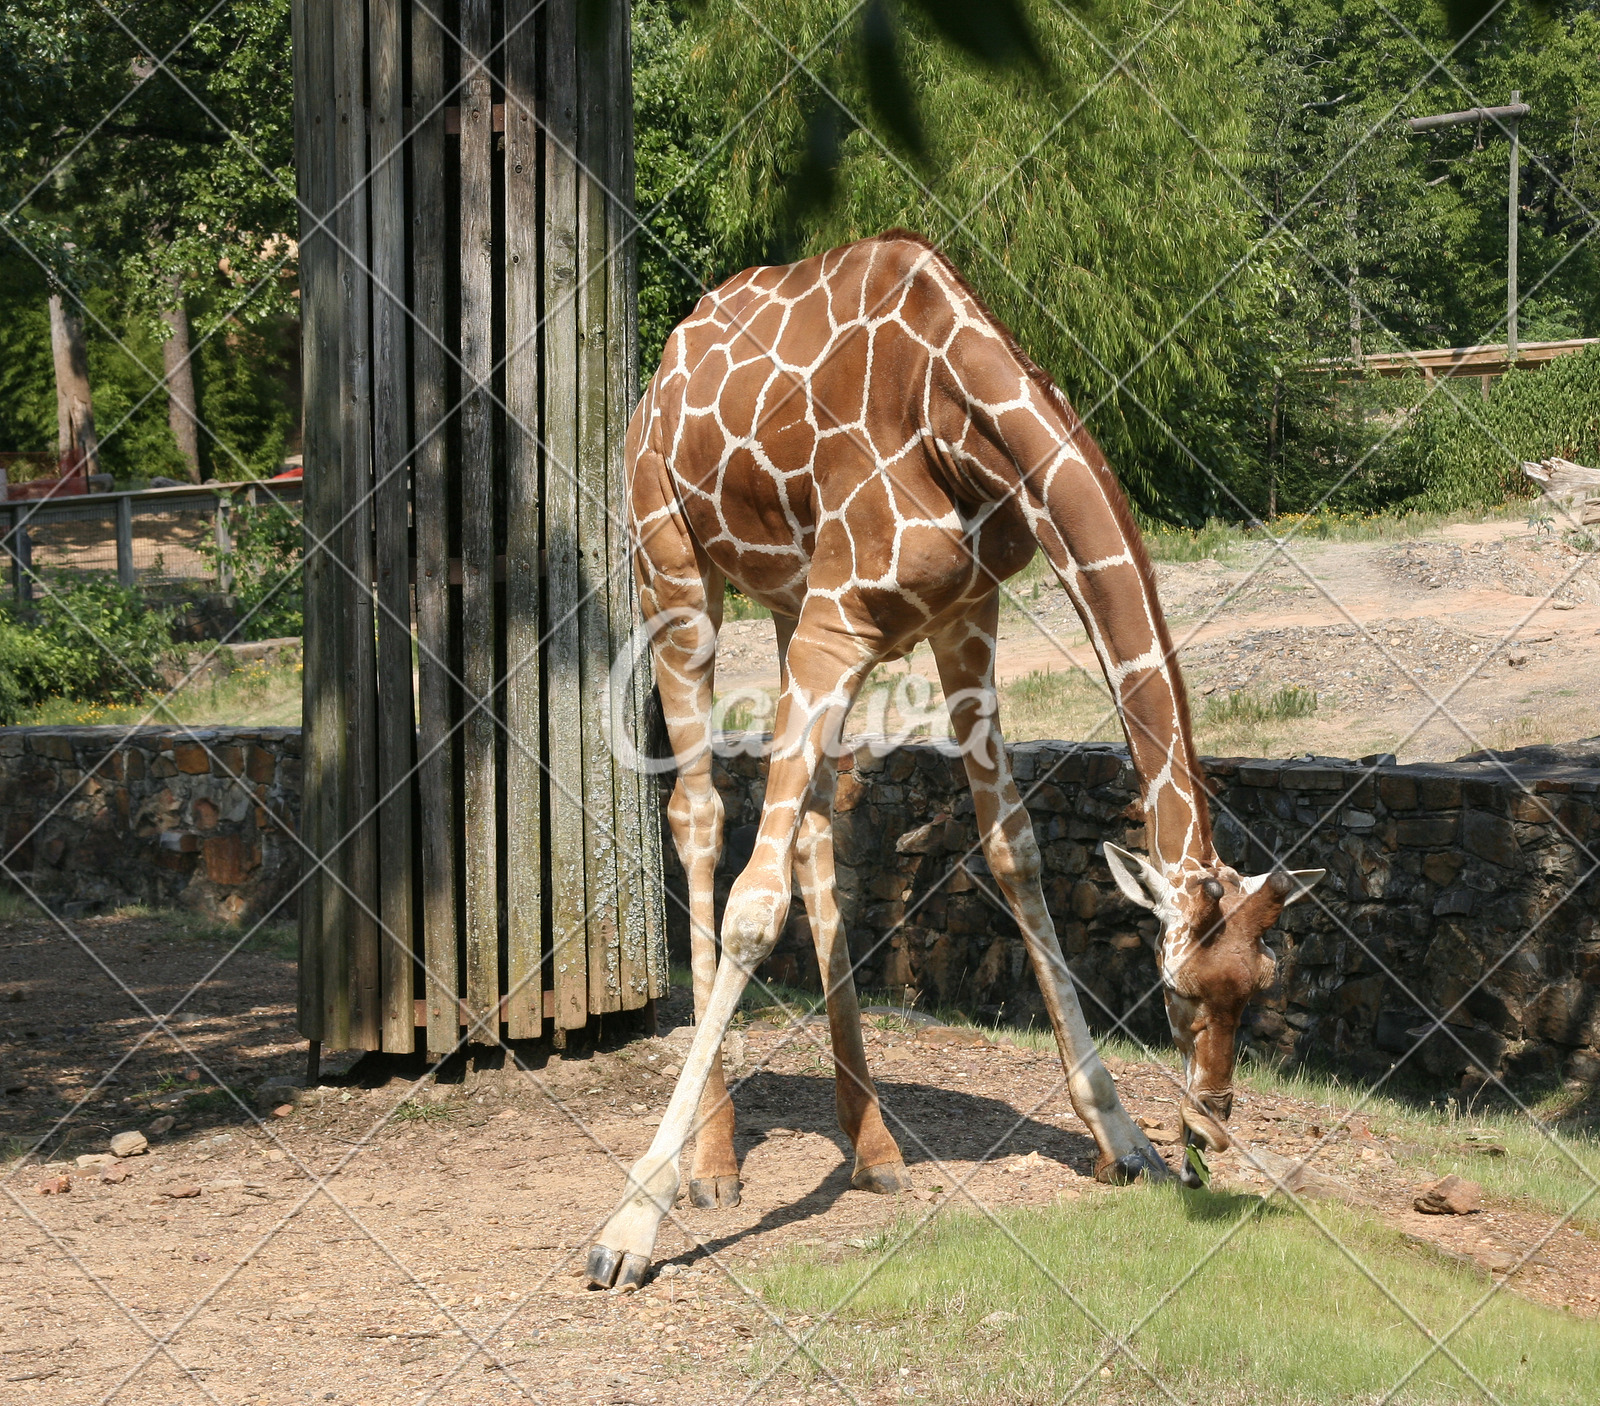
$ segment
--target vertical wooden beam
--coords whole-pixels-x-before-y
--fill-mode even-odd
[[[1518,323],[1518,290],[1520,178],[1520,122],[1514,116],[1508,124],[1509,146],[1507,283],[1507,357],[1508,369],[1516,364],[1519,352]],[[1511,105],[1518,106],[1521,100],[1520,90],[1512,90]]]
[[[343,567],[338,579],[344,629],[342,668],[347,747],[342,781],[348,798],[347,834],[324,835],[324,842],[346,848],[345,879],[350,894],[348,1006],[323,1041],[334,1048],[375,1048],[379,1046],[381,972],[378,924],[374,654],[371,436],[371,379],[367,128],[365,101],[365,4],[346,3],[335,7],[335,92],[337,108],[335,195],[339,203],[336,227],[339,241],[341,526],[336,543]]]
[[[133,557],[132,534],[132,499],[125,492],[117,498],[115,519],[117,572],[119,585],[126,589],[132,589],[136,582]]]
[[[539,339],[540,268],[539,175],[540,134],[536,119],[538,75],[537,19],[509,13],[504,54],[505,94],[504,216],[506,461],[506,748],[507,1034],[514,1039],[536,1037],[542,1029],[543,843],[541,678],[541,548],[538,426],[540,410]]]
[[[425,970],[427,1049],[432,1056],[448,1052],[458,1043],[460,978],[457,942],[457,837],[453,795],[456,743],[451,719],[453,646],[450,607],[450,498],[446,439],[445,294],[445,192],[444,37],[430,5],[420,1],[412,7],[411,39],[413,136],[411,140],[412,388],[416,443],[413,460],[417,552],[416,607],[419,650],[419,820],[421,835],[423,951]]]
[[[607,4],[580,5],[578,28],[578,297],[578,488],[577,509],[581,686],[586,716],[597,721],[606,709],[609,658],[610,528],[607,356],[607,193],[605,187],[609,32],[617,17]],[[612,767],[603,736],[593,727],[585,729],[583,769],[589,1008],[595,1014],[621,1009],[617,911],[617,860]]]
[[[217,492],[214,499],[213,518],[213,538],[218,557],[217,584],[219,591],[225,594],[230,591],[233,583],[232,571],[228,561],[232,548],[232,540],[229,524],[231,496],[224,492]]]
[[[578,0],[545,0],[547,19],[545,61],[546,124],[544,227],[544,492],[546,527],[546,729],[543,740],[548,774],[551,938],[556,1028],[581,1028],[588,1016],[582,745],[585,733],[580,686],[578,495],[577,371],[579,327],[575,297],[578,269],[577,76],[572,58],[576,42]]]
[[[369,0],[370,31],[372,180],[373,456],[375,480],[377,619],[377,765],[382,987],[381,1034],[383,1050],[408,1053],[414,1048],[412,853],[412,770],[415,739],[412,682],[408,453],[410,446],[406,357],[406,235],[403,134],[402,0]]]
[[[471,1019],[493,1012],[499,999],[499,956],[495,688],[495,517],[491,377],[494,363],[493,312],[494,289],[491,77],[486,65],[492,45],[490,0],[461,0],[462,81],[460,89],[460,279],[462,590],[463,671],[468,719],[463,731],[465,800],[466,942],[466,1001]],[[499,1035],[496,1022],[476,1038],[493,1040]]]
[[[338,518],[338,401],[328,390],[338,383],[338,265],[330,233],[317,224],[332,206],[333,156],[333,19],[331,7],[304,0],[295,0],[292,13],[302,332],[305,485],[302,502],[306,539],[302,559],[305,622],[303,684],[303,761],[306,792],[301,824],[309,871],[299,896],[300,930],[298,1028],[308,1038],[319,1041],[337,1023],[329,1020],[344,980],[344,891],[315,860],[323,859],[339,873],[340,856],[330,855],[325,837],[342,833],[344,723],[338,681],[339,606],[335,568],[328,549],[315,545]]]
[[[634,349],[632,203],[631,38],[627,7],[613,4],[605,40],[604,157],[607,262],[606,273],[606,323],[607,481],[609,568],[609,657],[616,660],[629,648],[635,612],[633,567],[628,552],[625,438],[635,398]],[[614,823],[616,829],[618,996],[622,1009],[637,1009],[650,998],[649,941],[646,916],[640,773],[619,761],[614,747],[610,756]],[[613,700],[612,731],[637,738],[639,696],[632,687]]]

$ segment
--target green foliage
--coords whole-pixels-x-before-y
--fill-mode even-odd
[[[691,99],[683,77],[697,41],[686,4],[670,0],[634,0],[632,27],[636,174],[635,205],[644,227],[637,241],[639,269],[638,317],[641,384],[654,374],[666,336],[691,310],[699,295],[733,268],[720,263],[711,227],[712,214],[719,202],[725,157],[721,156],[715,110]]]
[[[282,461],[292,422],[289,352],[298,327],[282,318],[261,325],[230,328],[202,342],[193,358],[202,464],[207,475],[230,481],[271,475]],[[103,469],[125,484],[163,475],[184,480],[189,474],[168,426],[168,398],[157,386],[163,372],[163,344],[150,323],[116,288],[95,288],[83,294],[89,311],[84,318]],[[0,449],[54,451],[57,434],[55,392],[45,281],[30,261],[0,251]]]
[[[197,412],[202,426],[202,461],[209,464],[212,475],[225,482],[271,477],[283,461],[293,418],[291,407],[297,389],[289,384],[291,342],[298,337],[298,324],[278,321],[230,330],[226,336],[212,336],[201,346],[195,358]]]
[[[1291,685],[1281,688],[1265,699],[1244,691],[1233,691],[1219,698],[1208,699],[1202,711],[1201,722],[1207,725],[1256,724],[1283,721],[1310,716],[1318,710],[1318,696],[1315,691]]]
[[[137,592],[104,578],[68,580],[64,575],[40,590],[31,621],[19,620],[10,608],[0,613],[0,712],[6,722],[15,722],[21,711],[52,697],[110,703],[133,703],[160,686],[159,665],[171,648],[170,624],[165,614],[147,606]]]
[[[1044,67],[976,67],[914,8],[710,0],[700,17],[664,24],[654,0],[636,7],[636,46],[647,62],[650,101],[638,105],[641,171],[653,160],[650,198],[709,155],[674,234],[705,281],[757,261],[802,256],[900,223],[921,230],[946,250],[1086,416],[1145,518],[1198,525],[1206,519],[1390,511],[1417,495],[1415,461],[1400,452],[1416,389],[1331,372],[1358,354],[1504,338],[1506,137],[1502,130],[1411,134],[1406,117],[1507,101],[1514,88],[1533,106],[1523,124],[1520,316],[1523,341],[1600,333],[1600,13],[1589,0],[1549,8],[1512,0],[1459,47],[1436,0],[1202,1],[1171,15],[1141,0],[1112,0],[1082,18],[1056,4],[1022,6]],[[696,280],[645,275],[647,363],[673,315],[687,311]],[[889,67],[919,110],[917,132],[883,110]],[[673,142],[651,132],[671,113]]]
[[[295,315],[294,189],[288,0],[237,0],[203,13],[175,0],[149,0],[123,12],[88,0],[36,0],[30,6],[0,5],[0,55],[19,55],[0,106],[0,184],[11,238],[2,260],[8,290],[17,271],[41,306],[52,285],[83,304],[103,468],[122,478],[188,474],[167,426],[162,315],[181,302],[190,315],[203,472],[227,479],[258,475],[280,462],[290,418],[281,320]],[[13,393],[0,411],[0,448],[52,446],[55,414],[46,322],[33,316],[4,322],[1,389]]]
[[[1520,471],[1520,462],[1558,456],[1590,464],[1600,462],[1600,346],[1559,359],[1536,371],[1513,372],[1493,382],[1487,403],[1470,382],[1454,387],[1454,398],[1436,392],[1408,422],[1393,449],[1386,490],[1391,494],[1436,511],[1450,511],[1512,497],[1530,496],[1537,489]]]
[[[57,440],[57,417],[46,286],[36,268],[0,253],[0,450],[55,451]]]
[[[867,119],[870,109],[855,45],[840,42],[852,21],[849,1],[762,0],[750,12],[728,0],[710,4],[687,70],[692,95],[721,116],[729,135],[725,197],[714,212],[718,240],[729,253],[809,254],[898,225],[917,229],[944,247],[998,315],[1079,406],[1137,501],[1150,513],[1196,517],[1229,507],[1207,470],[1225,480],[1239,471],[1235,378],[1243,324],[1257,297],[1252,284],[1227,277],[1249,247],[1236,190],[1226,176],[1243,168],[1249,124],[1239,104],[1217,102],[1250,59],[1244,14],[1226,0],[1201,0],[1174,13],[1144,0],[1109,0],[1085,19],[1043,0],[1023,7],[1049,63],[1049,75],[974,67],[917,17],[903,16],[903,60],[922,105],[929,159],[913,168]],[[787,189],[817,112],[833,111],[839,145],[837,200],[797,211]],[[1122,70],[1105,79],[1113,54],[1132,51]]]
[[[281,504],[264,503],[256,505],[239,504],[230,515],[231,550],[222,553],[213,542],[202,542],[198,547],[220,574],[225,570],[231,577],[242,617],[241,638],[255,640],[299,636],[303,631],[303,575],[301,569],[303,531],[297,517]]]

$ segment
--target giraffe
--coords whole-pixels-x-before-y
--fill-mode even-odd
[[[622,1202],[591,1248],[585,1272],[596,1286],[635,1288],[646,1275],[658,1227],[679,1193],[679,1152],[695,1131],[688,1197],[696,1207],[733,1206],[741,1193],[720,1044],[749,976],[775,945],[798,882],[825,984],[839,1120],[855,1151],[854,1187],[889,1194],[911,1185],[867,1067],[849,954],[834,891],[831,812],[844,720],[869,671],[929,641],[969,780],[985,859],[1018,924],[1054,1029],[1073,1107],[1098,1145],[1097,1178],[1117,1183],[1172,1174],[1122,1105],[1089,1033],[1041,891],[1039,846],[1009,770],[993,701],[1000,583],[1042,549],[1081,617],[1120,714],[1140,786],[1150,858],[1104,846],[1117,887],[1161,921],[1157,955],[1170,1024],[1185,1059],[1185,1138],[1215,1149],[1226,1147],[1236,1027],[1246,1002],[1272,979],[1272,958],[1260,936],[1321,871],[1243,877],[1216,858],[1183,686],[1141,538],[1103,455],[1068,403],[942,254],[922,237],[898,229],[788,266],[751,268],[709,293],[675,331],[631,421],[625,447],[634,563],[677,775],[667,819],[688,879],[696,1033],[652,1145],[630,1170]],[[763,809],[751,857],[729,892],[718,944],[713,933],[713,885],[724,816],[712,779],[713,670],[725,580],[773,611],[782,676]]]

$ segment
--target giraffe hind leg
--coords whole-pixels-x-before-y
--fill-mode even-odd
[[[836,1081],[836,1107],[839,1125],[849,1138],[856,1155],[851,1184],[857,1189],[888,1195],[910,1189],[911,1183],[900,1148],[883,1121],[878,1093],[870,1074],[864,1050],[861,1019],[846,936],[836,897],[831,818],[832,768],[826,778],[820,776],[796,841],[795,874],[804,897],[825,992]]]

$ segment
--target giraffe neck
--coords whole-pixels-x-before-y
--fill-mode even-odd
[[[1124,496],[1098,446],[1055,385],[1033,364],[948,265],[941,266],[970,325],[977,322],[984,332],[949,352],[950,404],[935,412],[935,434],[948,448],[948,457],[966,481],[1018,498],[1031,531],[1067,591],[1085,627],[1117,706],[1139,781],[1147,828],[1146,850],[1168,876],[1215,866],[1205,786],[1192,743],[1188,702],[1145,547]]]
[[[1215,863],[1204,779],[1193,746],[1187,695],[1143,544],[1110,473],[1090,467],[1089,476],[1108,500],[1109,516],[1120,537],[1113,551],[1104,551],[1101,522],[1087,533],[1080,514],[1051,514],[1050,527],[1065,549],[1062,560],[1045,547],[1085,626],[1116,705],[1138,779],[1146,826],[1146,850],[1168,877],[1211,868]]]

